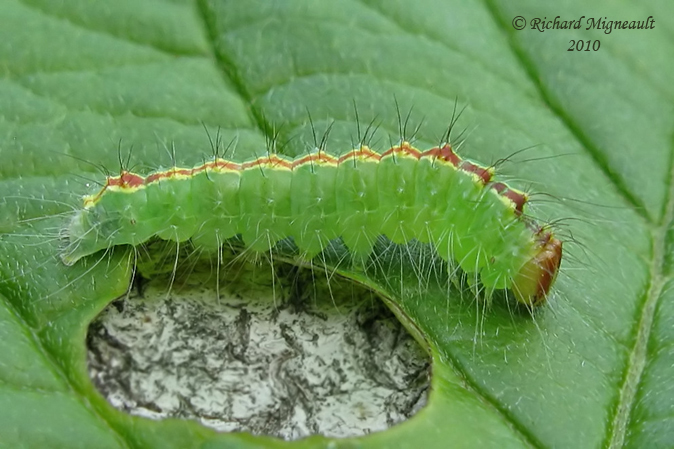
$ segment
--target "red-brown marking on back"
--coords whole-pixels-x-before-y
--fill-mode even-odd
[[[520,216],[523,212],[524,204],[528,201],[528,197],[526,194],[510,189],[505,183],[499,182],[495,182],[489,185],[496,192],[503,197],[508,199],[514,206],[516,215]]]
[[[400,147],[394,146],[381,154],[381,158],[386,157],[394,153],[400,153],[401,151]]]
[[[337,165],[339,160],[321,151],[304,156],[298,159],[293,162],[293,168],[295,168],[305,164],[318,163],[318,162],[326,164]]]
[[[238,171],[242,170],[242,165],[238,163],[233,162],[221,159],[216,160],[214,166],[220,169]]]
[[[204,171],[211,170],[213,169],[215,165],[215,161],[211,161],[211,162],[204,163],[202,166],[196,167],[192,169],[191,170],[191,175],[193,176],[198,174]]]
[[[175,167],[162,172],[158,172],[148,176],[145,180],[145,185],[146,185],[166,179],[170,179],[179,176],[192,176],[193,169],[184,169]]]
[[[290,161],[283,158],[276,154],[272,154],[267,158],[268,162],[266,163],[272,167],[280,167],[291,170],[293,169],[293,163]]]
[[[145,180],[145,185],[167,178],[168,176],[166,172],[158,172],[148,176]]]
[[[268,156],[259,158],[255,161],[247,162],[241,164],[241,169],[244,170],[252,168],[266,166],[274,168],[275,167],[282,167],[287,169],[292,170],[293,166],[292,162],[285,160],[277,155],[273,154]]]
[[[508,190],[508,186],[505,184],[501,182],[496,182],[491,184],[491,188],[497,192],[498,194],[502,194],[505,190]]]
[[[396,146],[392,147],[388,150],[381,154],[380,158],[388,156],[395,153],[398,153],[411,156],[417,159],[421,157],[422,153],[420,151],[413,147],[407,142],[403,142],[401,146]]]
[[[242,171],[250,168],[257,167],[260,165],[260,159],[255,159],[257,160],[245,162],[241,164],[241,169]]]
[[[520,193],[510,189],[505,190],[507,191],[501,193],[501,195],[507,198],[514,203],[515,207],[515,211],[518,216],[522,214],[524,206],[528,200],[528,196],[524,193]]]
[[[481,183],[485,185],[489,183],[493,175],[492,171],[488,168],[481,167],[469,161],[463,161],[460,165],[460,169],[466,172],[474,174],[479,178]]]
[[[339,157],[338,164],[354,159],[366,159],[364,160],[373,159],[374,161],[378,161],[382,158],[380,154],[366,147],[362,147],[359,149],[355,149]]]
[[[114,186],[122,188],[134,188],[142,186],[146,180],[143,177],[127,171],[123,171],[119,176],[115,177],[109,177],[107,180],[107,186]]]
[[[462,161],[462,160],[453,150],[450,144],[445,144],[442,148],[436,147],[426,151],[421,154],[422,157],[433,157],[440,160],[451,163],[454,167],[458,168]]]

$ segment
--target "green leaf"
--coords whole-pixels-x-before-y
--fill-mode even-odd
[[[359,2],[160,0],[106,2],[34,0],[6,0],[0,4],[0,434],[0,447],[329,447],[670,447],[674,438],[674,343],[674,281],[671,274],[674,249],[674,84],[670,83],[674,64],[674,10],[667,2],[542,4],[533,1],[468,3],[436,0]],[[210,151],[203,127],[222,128],[224,142],[236,141],[236,156],[243,159],[265,151],[271,124],[282,124],[280,142],[294,137],[282,150],[291,156],[302,153],[312,141],[307,109],[319,131],[335,120],[329,149],[338,152],[350,147],[355,128],[354,102],[363,126],[376,119],[382,123],[373,147],[386,148],[388,135],[399,136],[396,102],[414,125],[424,122],[416,138],[421,149],[435,143],[445,129],[456,100],[467,107],[460,123],[470,129],[462,154],[489,164],[529,147],[500,165],[500,171],[516,185],[532,191],[537,217],[556,222],[565,241],[565,256],[553,299],[533,316],[513,314],[502,305],[484,312],[431,289],[423,294],[391,292],[393,301],[426,338],[433,357],[433,389],[428,406],[408,422],[366,437],[337,440],[316,437],[293,443],[242,434],[222,434],[185,420],[150,421],[115,410],[96,392],[87,375],[84,340],[89,322],[129,285],[130,261],[116,252],[109,261],[66,267],[56,258],[63,221],[91,188],[75,175],[100,180],[96,165],[116,171],[119,149],[133,145],[134,162],[151,167],[172,163],[161,145],[176,145],[180,164],[197,164]],[[653,30],[586,30],[586,19],[644,21],[651,15],[655,20]],[[532,18],[583,20],[581,30],[530,29]],[[572,40],[600,41],[599,51],[567,51]],[[530,26],[517,32],[511,24],[516,15],[524,17]],[[386,289],[379,278],[362,278],[375,289]]]

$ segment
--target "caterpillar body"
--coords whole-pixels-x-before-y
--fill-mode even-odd
[[[69,266],[81,258],[117,245],[140,245],[155,237],[178,242],[189,240],[197,247],[215,250],[229,239],[240,235],[246,247],[255,252],[268,252],[280,240],[291,237],[305,260],[315,258],[335,239],[341,239],[353,255],[367,257],[372,252],[375,240],[382,234],[398,245],[415,239],[431,245],[442,259],[479,279],[486,290],[509,289],[522,304],[538,305],[544,302],[558,272],[562,255],[562,243],[547,226],[540,226],[526,215],[528,195],[494,179],[494,169],[460,158],[448,143],[422,152],[404,141],[380,154],[364,145],[338,157],[319,151],[292,160],[274,153],[246,162],[235,162],[219,158],[193,168],[173,168],[143,176],[123,169],[118,176],[109,176],[99,193],[84,197],[83,207],[74,215],[66,229],[67,245],[60,257]]]

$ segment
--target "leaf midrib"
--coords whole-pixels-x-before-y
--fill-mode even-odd
[[[652,231],[652,249],[653,257],[649,268],[650,278],[650,283],[637,325],[635,343],[629,358],[614,417],[609,430],[609,448],[615,449],[623,447],[628,430],[628,426],[643,372],[646,365],[648,344],[657,308],[658,301],[662,294],[665,284],[670,280],[671,276],[667,276],[665,269],[666,261],[667,235],[669,230],[674,222],[674,164],[670,164],[670,182],[668,192],[665,213],[659,226]]]

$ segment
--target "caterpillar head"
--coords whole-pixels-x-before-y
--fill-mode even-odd
[[[515,277],[512,289],[518,301],[528,306],[537,306],[545,302],[548,293],[551,287],[554,282],[560,266],[562,255],[562,242],[554,237],[551,232],[547,232],[542,229],[539,232],[539,244],[536,254],[527,262],[523,266]]]

